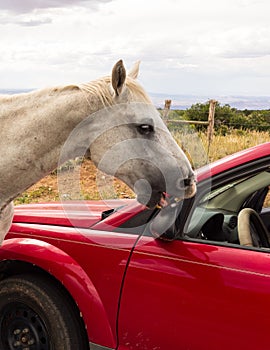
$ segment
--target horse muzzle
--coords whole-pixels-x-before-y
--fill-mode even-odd
[[[178,198],[178,201],[182,199],[191,198],[196,194],[196,180],[194,176],[191,176],[191,177],[181,180],[177,180],[176,185],[177,190],[181,191],[180,192],[180,196],[179,197],[177,196],[175,197],[176,201]]]
[[[145,205],[150,208],[154,208],[156,205],[161,206],[164,206],[160,204],[165,201],[166,203],[166,195],[174,202],[178,202],[187,198],[192,198],[196,193],[196,181],[194,177],[191,177],[186,179],[177,181],[175,185],[170,187],[163,190],[158,189],[156,190],[152,188],[151,193],[147,191],[141,191],[137,192],[137,200],[141,203]]]

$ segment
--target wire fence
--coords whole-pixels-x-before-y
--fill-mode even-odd
[[[214,124],[215,127],[218,128],[222,126],[227,126],[233,128],[249,128],[256,129],[256,128],[268,130],[269,130],[270,133],[270,123],[259,124],[257,123],[238,123],[232,122],[215,120],[217,121]],[[201,121],[178,119],[180,120],[172,119],[168,119],[167,122],[173,124],[177,125],[178,124],[186,124],[207,126],[210,123],[207,121]]]
[[[213,100],[208,101],[209,106],[206,104],[201,104],[192,109],[183,111],[170,110],[171,100],[166,100],[164,108],[161,112],[161,115],[168,127],[170,131],[174,133],[174,137],[179,131],[181,136],[181,140],[183,140],[183,134],[189,140],[192,133],[199,131],[204,134],[205,150],[206,159],[212,158],[213,148],[220,148],[220,145],[214,145],[213,137],[219,135],[227,136],[237,133],[238,136],[243,135],[248,143],[247,136],[253,137],[263,138],[263,140],[270,138],[270,110],[260,111],[238,111],[227,106],[225,107],[230,109],[230,111],[222,109],[217,101]],[[186,142],[181,141],[181,147],[185,149],[187,148],[185,144]],[[197,162],[200,166],[202,159],[205,161],[201,155]],[[205,109],[202,111],[196,109],[197,107]],[[244,144],[243,149],[250,145]],[[263,134],[259,136],[253,132]]]

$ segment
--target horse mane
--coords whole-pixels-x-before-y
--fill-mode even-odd
[[[38,96],[42,96],[46,91],[50,96],[64,93],[68,93],[75,90],[80,90],[96,97],[100,100],[104,107],[111,106],[116,103],[112,86],[111,85],[111,76],[106,76],[87,83],[69,85],[65,86],[48,87],[40,90],[35,90],[28,92],[10,95],[0,94],[0,99],[1,103],[8,102],[12,102],[18,99],[24,99],[32,95]],[[127,74],[125,83],[129,91],[130,99],[135,102],[144,102],[148,104],[153,104],[150,98],[142,87],[137,81],[137,80],[128,75]]]
[[[92,81],[88,83],[81,84],[78,86],[81,90],[94,95],[98,97],[104,106],[111,106],[115,103],[114,98],[113,89],[110,90],[111,79],[110,75],[102,78]],[[126,80],[126,85],[130,92],[132,101],[136,101],[140,102],[151,103],[151,101],[149,97],[141,86],[137,81],[127,75]]]

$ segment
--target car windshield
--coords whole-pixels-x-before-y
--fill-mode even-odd
[[[234,187],[240,183],[246,180],[246,178],[244,179],[239,179],[239,180],[225,185],[214,190],[209,193],[208,193],[204,196],[202,198],[199,203],[202,204],[209,201],[230,189]]]

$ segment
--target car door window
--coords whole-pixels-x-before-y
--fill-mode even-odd
[[[269,184],[270,186],[270,175],[269,171],[263,171],[250,175],[246,175],[235,180],[228,181],[219,186],[215,185],[214,189],[205,193],[198,197],[194,205],[194,209],[184,230],[186,239],[197,239],[219,243],[230,244],[239,244],[238,233],[237,228],[238,214],[243,207],[253,208],[256,212],[261,213],[262,207],[269,207],[270,197]],[[270,218],[270,211],[266,217]]]

